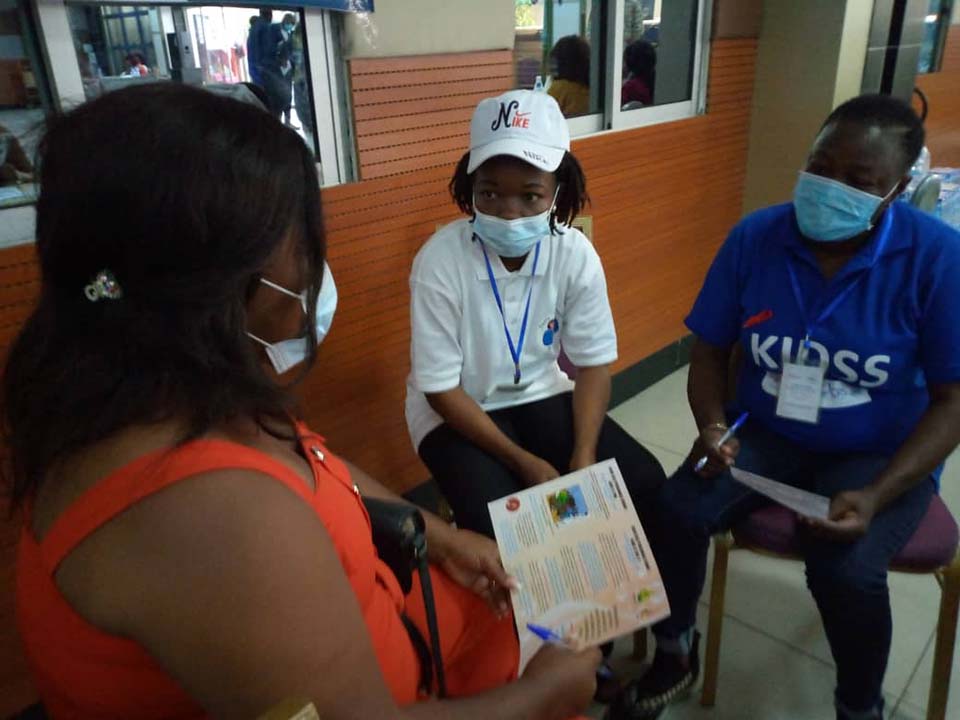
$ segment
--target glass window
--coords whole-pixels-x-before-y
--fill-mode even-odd
[[[619,129],[679,119],[703,112],[703,90],[705,86],[707,38],[705,29],[709,24],[711,0],[514,0],[515,26],[514,47],[515,87],[533,89],[539,77],[546,91],[557,98],[574,136],[606,129]]]
[[[515,33],[514,58],[516,73],[516,88],[533,89],[539,76],[546,91],[556,99],[564,115],[569,118],[603,113],[604,62],[603,47],[603,13],[601,0],[515,0]]]
[[[32,202],[36,196],[34,181],[34,159],[41,126],[47,112],[51,107],[45,68],[41,61],[35,19],[26,0],[3,2],[0,6],[0,208]]]
[[[698,0],[625,0],[623,34],[623,70],[621,90],[621,110],[634,110],[657,105],[663,105],[692,100],[699,21],[698,14]]]
[[[923,74],[939,71],[942,59],[944,46],[949,28],[955,0],[928,0],[928,7],[924,22],[923,38],[920,51],[918,65],[918,73]]]
[[[174,81],[201,86],[246,84],[278,119],[297,131],[311,149],[316,152],[316,136],[307,50],[303,32],[303,12],[292,8],[261,8],[199,5],[121,6],[69,3],[66,8],[87,99],[136,82]]]

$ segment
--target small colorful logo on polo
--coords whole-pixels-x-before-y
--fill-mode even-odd
[[[556,335],[559,333],[560,327],[559,321],[555,318],[548,322],[543,337],[543,343],[545,346],[549,346],[553,344]]]
[[[506,509],[511,512],[514,512],[519,509],[520,505],[520,500],[516,497],[510,497],[506,502]]]
[[[774,314],[771,309],[767,309],[748,318],[742,325],[743,329],[747,329],[766,322],[773,318]]]
[[[506,104],[501,102],[498,117],[491,125],[491,130],[494,131],[498,130],[502,127],[506,128],[510,127],[528,129],[529,127],[531,112],[522,113],[517,111],[519,103],[516,99]]]

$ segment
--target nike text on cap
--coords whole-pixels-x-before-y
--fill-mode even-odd
[[[500,155],[509,155],[525,161],[544,171],[552,172],[557,169],[570,146],[569,129],[555,99],[545,92],[525,90],[514,90],[495,98],[484,99],[478,105],[471,120],[470,154],[467,173],[472,173],[489,158]]]

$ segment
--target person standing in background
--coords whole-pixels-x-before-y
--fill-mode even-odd
[[[292,99],[292,90],[293,70],[291,61],[292,45],[291,38],[297,23],[296,18],[292,13],[285,13],[281,23],[270,25],[266,34],[267,39],[265,49],[261,46],[261,72],[264,82],[264,86],[270,99],[270,112],[288,126],[293,127],[290,121],[290,110]]]
[[[313,116],[307,83],[306,58],[302,25],[298,23],[294,29],[291,38],[291,60],[293,67],[293,103],[300,123],[304,131],[311,135],[315,134]]]
[[[248,68],[255,83],[266,89],[267,82],[264,73],[264,65],[271,56],[271,44],[270,39],[272,24],[272,10],[262,7],[257,18],[251,18],[251,27],[247,42],[248,58]]]
[[[246,42],[246,51],[249,76],[253,82],[262,87],[262,81],[258,66],[258,56],[257,29],[261,19],[259,15],[250,16],[250,25]]]

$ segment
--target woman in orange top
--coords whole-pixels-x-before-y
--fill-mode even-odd
[[[545,648],[515,680],[518,651],[504,588],[509,585],[492,542],[428,517],[428,537],[450,700],[426,702],[412,637],[426,632],[422,598],[415,592],[405,598],[388,568],[377,557],[360,496],[394,497],[385,488],[330,453],[319,437],[295,420],[295,406],[277,374],[298,365],[309,368],[331,311],[324,288],[324,249],[316,169],[299,136],[256,107],[185,86],[158,83],[110,93],[54,121],[43,143],[36,240],[43,280],[39,303],[11,350],[3,381],[5,425],[13,499],[26,515],[17,568],[17,618],[29,663],[48,712],[55,718],[152,718],[253,717],[286,698],[311,698],[324,718],[564,718],[582,711],[593,692],[598,653]],[[118,154],[117,128],[137,128],[124,139]]]

